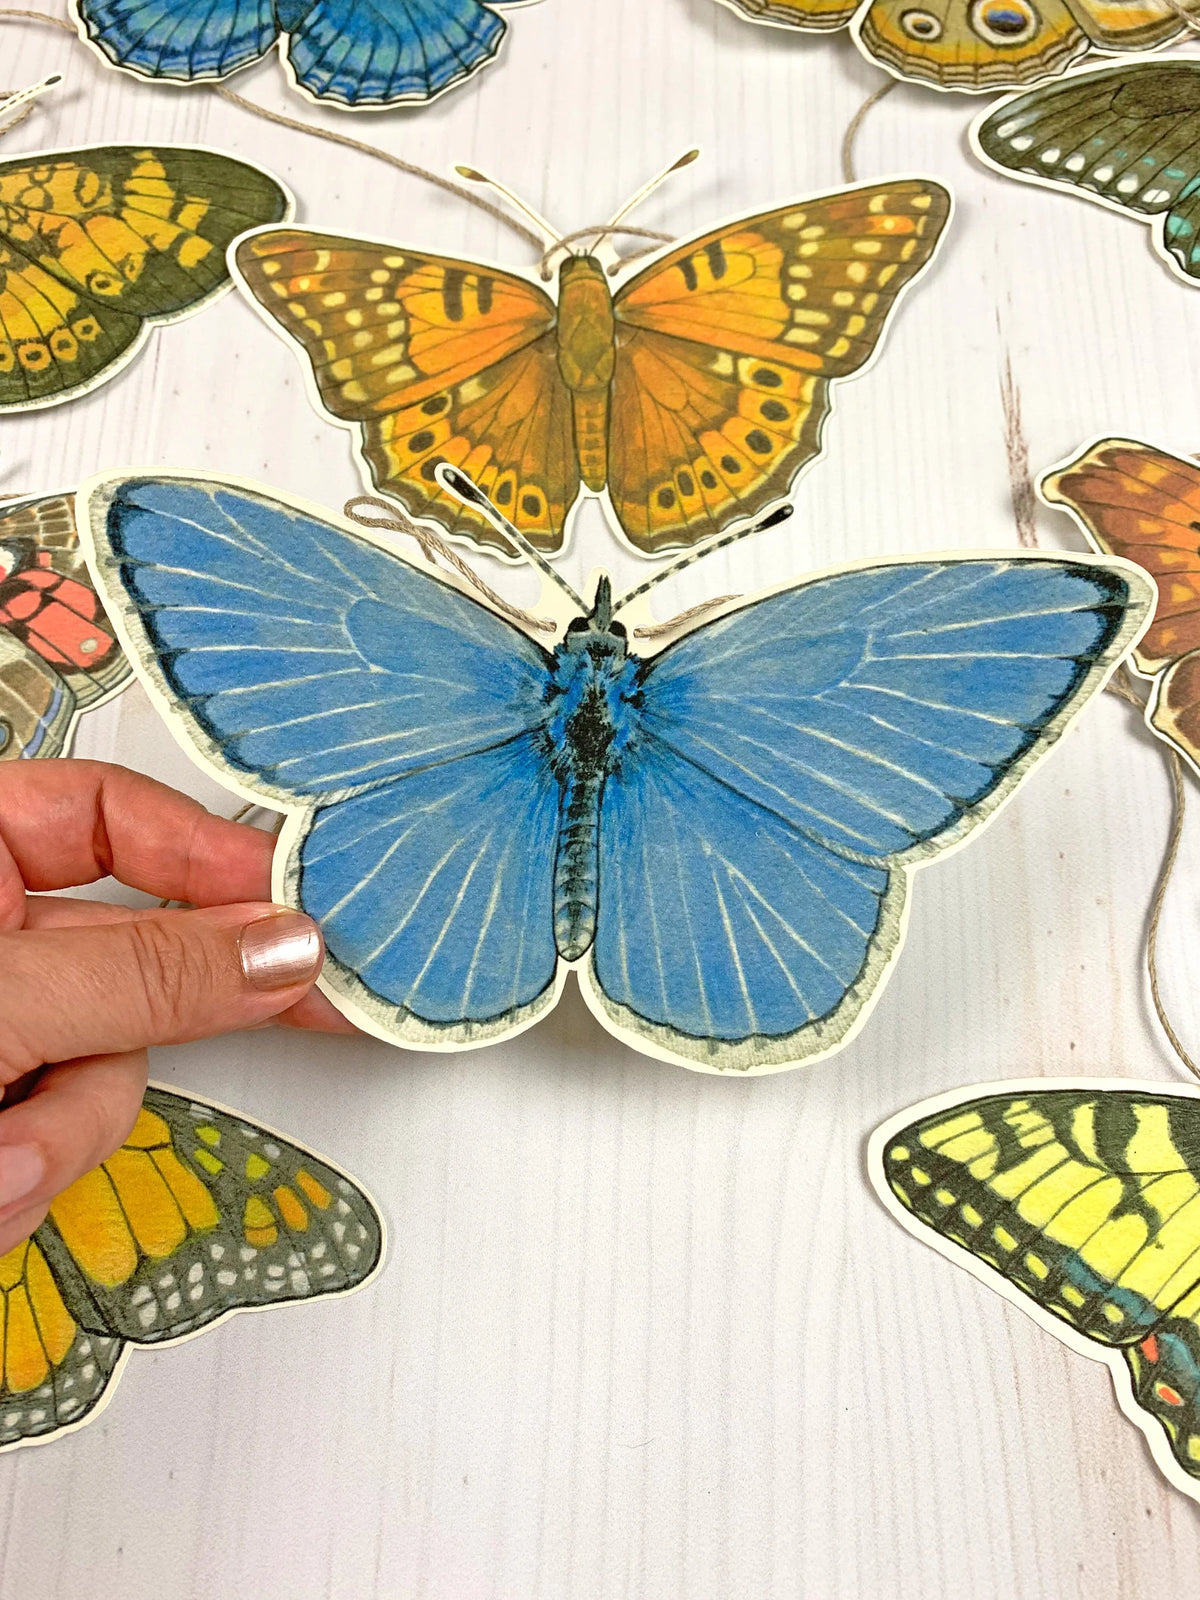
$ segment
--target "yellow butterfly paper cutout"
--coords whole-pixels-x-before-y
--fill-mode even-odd
[[[1142,1429],[1160,1470],[1185,1494],[1200,1500],[1200,1097],[1196,1090],[1116,1079],[1038,1080],[972,1086],[911,1106],[874,1131],[868,1145],[868,1173],[885,1206],[910,1232],[968,1270],[1080,1354],[1107,1363],[1123,1412]]]
[[[114,145],[36,153],[0,163],[0,413],[55,405],[86,393],[115,376],[139,351],[152,326],[181,319],[230,286],[224,251],[246,228],[289,217],[292,197],[270,175],[242,161],[204,149]]]
[[[953,92],[989,92],[1029,85],[1060,73],[1089,51],[1123,52],[1153,49],[1181,37],[1198,13],[1196,0],[1007,0],[855,0],[721,0],[736,12],[755,21],[808,31],[825,32],[848,25],[861,53],[896,76]]]
[[[434,471],[443,460],[464,470],[537,548],[561,551],[573,509],[583,493],[602,496],[619,533],[646,556],[708,540],[787,496],[800,470],[819,455],[834,382],[866,368],[900,295],[930,262],[951,212],[951,195],[936,181],[908,177],[819,195],[728,223],[660,253],[612,293],[598,256],[567,254],[559,271],[557,303],[538,283],[508,271],[385,243],[296,228],[259,228],[234,249],[235,276],[260,309],[309,359],[318,409],[357,432],[371,482],[416,517],[432,519],[449,533],[510,553],[490,524],[439,486]]]
[[[31,1237],[0,1257],[0,1449],[42,1441],[91,1421],[108,1400],[130,1347],[173,1344],[213,1326],[233,1312],[348,1293],[366,1283],[382,1264],[383,1222],[370,1199],[348,1176],[322,1158],[223,1107],[151,1085],[135,1125],[120,1149],[54,1199],[47,1217]]]

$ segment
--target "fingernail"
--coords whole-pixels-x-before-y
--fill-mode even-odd
[[[0,1147],[0,1208],[6,1208],[30,1195],[42,1183],[45,1173],[45,1163],[41,1152],[35,1145]]]
[[[246,980],[257,989],[268,990],[279,989],[312,979],[320,969],[323,957],[322,939],[316,926],[307,916],[293,910],[282,910],[251,922],[241,930],[238,943],[240,960]]]

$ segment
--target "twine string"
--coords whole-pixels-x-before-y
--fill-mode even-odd
[[[664,622],[636,627],[632,630],[635,638],[655,638],[670,632],[688,622],[730,602],[742,598],[737,594],[727,594],[703,601],[677,614]]]
[[[1161,997],[1157,961],[1157,944],[1160,920],[1165,898],[1179,850],[1186,810],[1186,797],[1182,759],[1174,750],[1164,749],[1172,784],[1173,802],[1172,821],[1167,844],[1149,915],[1146,943],[1146,959],[1152,997],[1157,1017],[1174,1051],[1193,1076],[1200,1078],[1200,1068],[1184,1046],[1170,1020]]]
[[[436,557],[440,558],[490,602],[494,608],[512,621],[540,632],[555,632],[557,625],[553,620],[540,617],[511,604],[488,585],[478,572],[445,541],[431,531],[420,526],[403,514],[391,503],[375,496],[360,495],[351,498],[344,505],[344,515],[350,520],[369,530],[396,532],[412,537],[418,544],[426,560],[436,566]]]
[[[870,111],[896,87],[898,80],[889,77],[880,87],[870,94],[860,106],[846,129],[841,146],[841,163],[844,180],[849,183],[857,182],[854,160],[854,145],[862,125]]]

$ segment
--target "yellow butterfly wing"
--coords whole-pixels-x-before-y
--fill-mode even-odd
[[[753,20],[821,32],[834,30],[846,24],[858,9],[858,0],[786,0],[726,0],[732,9]]]
[[[831,383],[860,369],[871,359],[897,299],[932,258],[951,208],[950,196],[938,183],[907,179],[832,194],[750,217],[678,246],[635,277],[614,296],[617,352],[611,404],[608,485],[614,512],[626,537],[644,553],[698,543],[786,495],[799,471],[819,454]]]
[[[229,285],[225,250],[239,232],[288,215],[291,200],[275,180],[248,164],[204,150],[113,146],[41,154],[0,163],[0,411],[57,404],[107,381],[135,352],[149,325],[177,319]]]
[[[1200,1099],[1098,1085],[1091,1088],[1031,1090],[964,1099],[889,1133],[878,1154],[878,1179],[915,1223],[968,1254],[1058,1323],[1123,1356],[1137,1410],[1163,1427],[1173,1460],[1200,1487]]]
[[[147,1090],[137,1123],[122,1148],[60,1195],[32,1239],[0,1258],[3,1350],[0,1362],[0,1447],[50,1435],[81,1422],[101,1402],[125,1345],[172,1342],[199,1331],[234,1311],[344,1293],[371,1277],[382,1257],[382,1223],[369,1199],[344,1174],[300,1147],[223,1109],[153,1087]]]
[[[1183,35],[1200,10],[1197,0],[1068,0],[1069,5],[1091,42],[1097,49],[1107,51],[1133,51],[1151,49]]]
[[[568,514],[580,491],[570,397],[557,367],[555,303],[541,289],[517,276],[471,263],[380,244],[291,229],[258,232],[240,243],[235,256],[243,284],[265,314],[299,345],[310,363],[320,405],[332,418],[361,427],[361,449],[375,485],[418,517],[433,515],[449,531],[508,551],[488,523],[439,487],[433,470],[442,460],[463,468],[531,541],[550,553],[561,547]]]

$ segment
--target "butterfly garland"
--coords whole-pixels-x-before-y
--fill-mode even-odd
[[[72,9],[80,34],[105,63],[154,82],[190,84],[225,79],[278,48],[290,84],[315,102],[355,110],[377,110],[412,102],[425,103],[466,80],[496,57],[508,26],[494,7],[508,0],[439,0],[421,5],[409,0],[73,0]]]
[[[378,242],[289,227],[251,232],[233,251],[234,276],[267,321],[307,358],[311,398],[318,411],[357,434],[370,482],[413,516],[437,522],[447,534],[514,555],[493,524],[440,487],[435,471],[442,460],[463,468],[539,550],[561,551],[580,495],[601,495],[615,530],[639,553],[651,555],[703,541],[783,500],[801,470],[819,456],[834,383],[868,366],[899,297],[931,261],[951,211],[951,195],[935,181],[905,178],[817,196],[732,222],[665,250],[612,293],[597,256],[568,254],[560,268],[557,304],[538,283],[508,271]]]
[[[1170,59],[1142,58],[1071,74],[1063,81],[1004,99],[973,121],[969,135],[973,151],[985,164],[1006,175],[1086,198],[1151,224],[1155,250],[1177,275],[1195,287],[1200,277],[1200,58],[1182,56]]]
[[[1079,1353],[1108,1364],[1122,1411],[1144,1432],[1157,1465],[1178,1489],[1200,1500],[1200,1099],[1195,1092],[1112,1079],[1052,1081],[1043,1079],[964,1088],[915,1105],[875,1130],[868,1147],[871,1180],[888,1209],[910,1232],[968,1270]]]
[[[1194,0],[1051,0],[949,0],[928,0],[928,4],[914,5],[908,0],[721,0],[740,15],[757,22],[821,33],[847,26],[863,55],[895,76],[949,91],[988,92],[1028,84],[1058,74],[1086,52],[1144,50],[1168,43],[1183,34],[1198,11]]]
[[[382,1265],[384,1222],[364,1190],[332,1164],[264,1127],[212,1103],[151,1085],[135,1125],[120,1149],[58,1196],[33,1236],[0,1257],[0,1449],[45,1441],[91,1421],[110,1399],[130,1348],[172,1344],[206,1330],[233,1313],[351,1292],[367,1283]]]
[[[78,547],[72,496],[53,495],[0,508],[0,760],[60,756],[69,749],[79,718],[119,693],[129,683],[132,671],[110,628]]]
[[[1156,448],[1121,438],[1103,438],[1042,477],[1038,489],[1044,501],[1069,511],[1095,550],[1134,560],[1155,579],[1159,594],[1154,620],[1133,651],[1132,662],[1138,672],[1154,683],[1145,716],[1150,729],[1182,755],[1200,776],[1200,465]]]
[[[112,379],[140,350],[152,327],[185,317],[230,286],[225,251],[232,240],[248,228],[291,216],[291,196],[272,176],[245,162],[201,148],[106,145],[31,154],[0,163],[0,413],[55,405],[87,393]]]
[[[327,942],[323,989],[360,1027],[406,1047],[451,1051],[514,1036],[554,1007],[571,967],[600,1023],[642,1053],[704,1071],[771,1072],[839,1050],[862,1023],[901,949],[910,871],[961,841],[1008,797],[1107,678],[1148,618],[1153,589],[1137,568],[1111,558],[1014,555],[883,560],[806,578],[736,604],[653,654],[640,655],[617,614],[636,594],[614,602],[606,577],[548,649],[457,586],[363,532],[250,484],[176,474],[94,479],[79,496],[92,569],[126,649],[183,747],[240,794],[289,813],[276,854],[274,895],[317,919]],[[487,506],[468,479],[442,466],[446,486]]]

